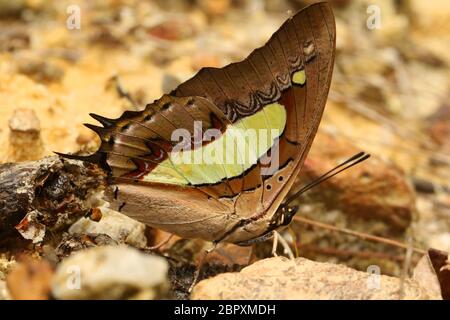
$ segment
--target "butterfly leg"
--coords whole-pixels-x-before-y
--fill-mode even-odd
[[[122,212],[121,211],[124,207],[126,204],[125,202],[122,202],[120,206],[118,208],[118,212]]]
[[[193,280],[188,290],[189,293],[191,293],[194,287],[197,283],[198,282],[201,270],[208,254],[217,248],[218,242],[213,242],[213,246],[210,248],[204,251],[204,253],[200,261],[199,265],[196,270],[194,276]]]
[[[175,234],[169,234],[166,238],[159,243],[154,246],[148,247],[147,249],[151,251],[156,250],[168,243],[174,235]]]
[[[278,245],[278,241],[279,241],[283,248],[285,253],[288,255],[291,260],[294,259],[294,255],[287,242],[277,231],[274,231],[273,243],[272,250],[272,255],[276,257],[277,255],[276,250]]]
[[[276,252],[278,244],[279,233],[275,231],[273,233],[273,241],[272,250],[271,254],[276,257],[279,255]]]

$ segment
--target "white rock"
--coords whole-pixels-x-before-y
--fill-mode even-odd
[[[79,233],[83,234],[92,233],[106,234],[115,240],[121,243],[125,243],[138,248],[144,248],[147,244],[147,240],[145,234],[145,225],[122,214],[104,207],[101,207],[102,217],[98,223],[87,218],[82,218],[72,225],[69,230],[69,234]]]
[[[6,284],[6,282],[2,280],[0,280],[0,301],[3,300],[9,300],[10,298],[10,297]]]
[[[167,281],[168,263],[164,258],[145,254],[133,248],[121,245],[114,246],[97,247],[77,252],[64,260],[57,268],[52,284],[52,294],[58,299],[117,299],[132,298],[151,299],[159,296],[165,290]]]

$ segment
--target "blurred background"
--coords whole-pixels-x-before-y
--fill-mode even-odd
[[[288,0],[159,0],[149,1],[127,0],[46,1],[42,0],[0,0],[0,163],[40,159],[55,152],[94,151],[99,141],[93,133],[81,125],[85,122],[95,123],[87,114],[93,112],[109,117],[116,117],[126,110],[137,109],[169,92],[204,66],[220,67],[244,58],[255,48],[264,44],[285,19],[312,1]],[[374,156],[369,161],[316,188],[300,200],[300,215],[337,226],[390,238],[422,248],[450,249],[450,3],[445,0],[357,0],[333,0],[337,26],[337,56],[329,99],[319,131],[298,183],[302,185],[362,149]],[[405,256],[403,249],[340,234],[306,224],[295,223],[286,237],[299,254],[316,260],[339,261],[363,270],[373,263],[381,265],[384,273],[398,274]],[[258,256],[267,256],[267,247],[261,246]],[[133,106],[122,94],[128,95],[136,102]],[[22,132],[33,134],[23,139]]]

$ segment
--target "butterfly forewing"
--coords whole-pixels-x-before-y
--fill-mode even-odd
[[[331,9],[327,3],[317,3],[306,8],[287,20],[263,47],[256,49],[243,61],[220,68],[203,68],[194,77],[183,83],[171,93],[148,105],[143,112],[125,113],[121,118],[113,120],[95,116],[105,127],[96,129],[103,141],[98,153],[104,156],[90,156],[110,171],[113,179],[122,191],[122,203],[128,199],[139,202],[130,210],[147,212],[129,214],[146,223],[183,236],[239,242],[258,237],[268,231],[272,217],[294,181],[306,157],[320,122],[330,85],[335,53],[335,24]],[[207,161],[179,162],[181,156],[194,157],[214,154],[216,162]],[[191,137],[183,142],[190,150],[179,151],[180,141],[173,139],[180,130]],[[167,216],[167,206],[174,206],[171,218]],[[145,209],[145,201],[138,200],[147,195],[149,206]],[[122,186],[118,181],[126,181],[134,187]],[[157,193],[158,199],[152,196]]]

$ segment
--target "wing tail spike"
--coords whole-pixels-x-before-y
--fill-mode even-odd
[[[104,117],[100,115],[93,113],[89,113],[90,116],[99,122],[106,128],[108,128],[112,126],[116,123],[116,120]]]
[[[105,133],[106,128],[102,127],[87,123],[84,123],[83,125],[88,128],[92,130],[98,134],[99,136],[103,136]]]
[[[67,153],[53,152],[57,155],[61,157],[66,159],[77,160],[85,162],[87,162],[98,165],[103,169],[109,172],[111,170],[107,164],[105,154],[100,152],[97,152],[93,154],[89,155],[65,154]]]
[[[89,156],[84,156],[73,154],[68,154],[54,151],[52,152],[59,156],[63,158],[74,160],[86,161],[86,158]]]

